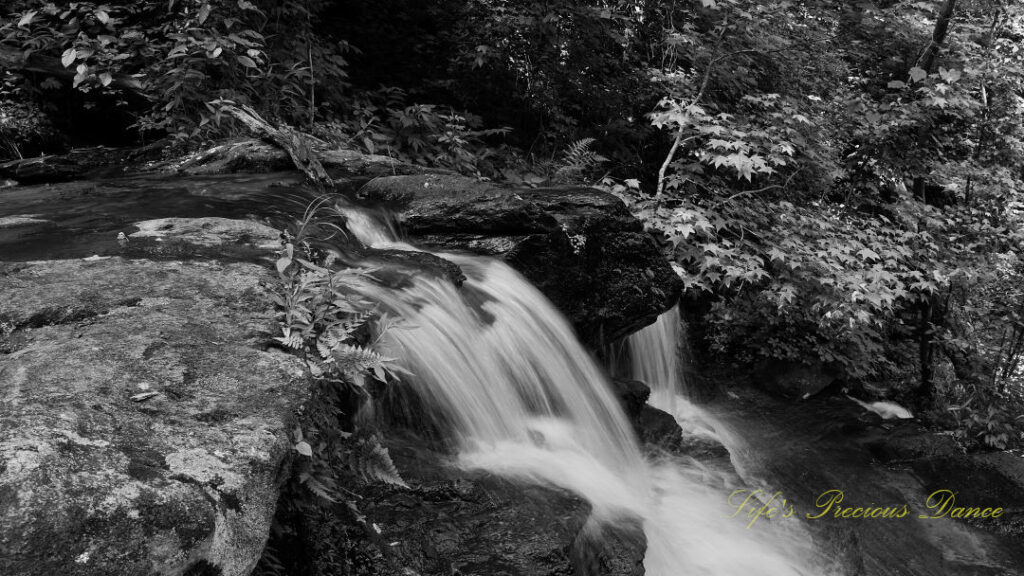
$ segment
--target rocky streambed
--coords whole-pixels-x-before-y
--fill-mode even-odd
[[[269,534],[281,488],[288,479],[296,412],[310,394],[306,364],[271,344],[277,329],[271,300],[279,230],[315,196],[293,172],[279,172],[281,157],[257,143],[230,145],[207,156],[124,171],[116,166],[66,182],[46,182],[45,170],[33,164],[31,184],[0,188],[0,573],[7,575],[248,574],[254,569]],[[391,164],[387,160],[340,152],[328,167],[350,199],[391,210],[412,239],[449,250],[467,250],[503,258],[534,281],[568,316],[582,339],[592,343],[625,335],[649,322],[675,302],[680,284],[653,242],[614,197],[583,188],[513,189]],[[644,554],[638,526],[607,539],[618,547],[577,541],[588,512],[583,501],[549,488],[515,486],[492,477],[458,473],[443,465],[444,450],[398,429],[389,437],[396,462],[415,490],[394,492],[367,486],[364,508],[382,534],[368,534],[348,549],[384,566],[416,566],[425,573],[448,573],[454,565],[504,567],[514,573],[568,573],[585,564],[602,573],[636,573]],[[421,262],[399,262],[419,273],[437,273]],[[397,259],[383,252],[376,255],[385,265]],[[498,527],[487,534],[477,529],[484,524]]]

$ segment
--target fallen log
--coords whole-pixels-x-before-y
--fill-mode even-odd
[[[263,118],[250,106],[221,101],[213,103],[220,106],[220,110],[229,114],[243,124],[253,132],[269,140],[274,144],[285,150],[296,167],[305,174],[308,180],[316,186],[329,190],[333,188],[333,181],[321,163],[312,145],[317,141],[314,137],[302,133],[290,128],[279,128],[273,126]]]

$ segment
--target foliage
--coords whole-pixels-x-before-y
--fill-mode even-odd
[[[320,220],[318,213],[330,199],[324,198],[309,206],[302,220],[287,233],[276,268],[281,280],[281,289],[273,298],[278,307],[281,335],[275,338],[282,346],[302,355],[316,383],[316,399],[304,407],[303,426],[294,430],[294,448],[301,457],[297,474],[298,482],[323,499],[332,502],[346,502],[355,511],[355,504],[338,480],[338,471],[347,470],[372,480],[405,486],[378,435],[371,432],[343,430],[344,413],[360,403],[359,397],[366,396],[367,376],[384,383],[397,378],[393,360],[376,352],[373,348],[393,323],[385,314],[378,314],[373,304],[360,295],[370,286],[372,270],[346,268],[338,270],[316,263],[316,251],[310,243],[316,235],[345,233],[340,227]]]
[[[488,138],[505,134],[508,128],[481,129],[481,119],[474,115],[457,113],[453,110],[443,111],[438,106],[423,104],[405,105],[406,95],[401,89],[386,89],[364,95],[353,104],[346,122],[346,131],[351,134],[348,142],[371,154],[386,154],[410,163],[447,168],[467,174],[493,173],[486,160],[497,152],[484,141]]]
[[[932,30],[918,24],[938,18],[931,5],[896,2],[884,9],[864,4],[839,9],[819,2],[787,2],[772,8],[740,0],[703,3],[704,11],[677,23],[668,65],[658,75],[668,95],[649,116],[653,125],[668,132],[671,144],[652,195],[618,187],[652,231],[663,237],[678,263],[691,298],[706,302],[705,324],[711,352],[750,363],[765,358],[824,361],[853,381],[900,383],[924,404],[945,402],[956,386],[970,386],[978,400],[961,403],[953,426],[971,447],[1004,448],[1017,440],[1020,422],[1012,416],[1022,405],[1004,399],[1020,392],[1019,253],[1024,247],[1017,196],[1024,163],[1020,127],[1024,109],[1013,96],[1022,86],[1024,63],[1011,41],[1024,27],[1020,9],[1000,2],[968,2],[958,23],[971,35],[951,37],[933,69],[919,54]],[[793,79],[788,85],[772,78]]]
[[[1001,425],[1018,421],[998,403],[1021,390],[1024,347],[1024,268],[1020,264],[1024,171],[1024,7],[1004,0],[838,2],[795,0],[767,3],[750,0],[610,1],[356,0],[159,0],[61,3],[21,0],[8,6],[0,20],[0,46],[32,55],[32,66],[9,71],[0,98],[39,108],[57,121],[87,110],[124,110],[144,135],[166,133],[189,141],[229,133],[214,102],[231,100],[278,124],[297,126],[331,143],[521,186],[577,181],[596,182],[624,199],[660,239],[682,274],[710,356],[717,361],[752,363],[769,358],[825,362],[852,380],[940,409],[963,386],[977,396],[950,422],[944,409],[928,413],[979,441],[971,447],[1003,445]],[[355,300],[332,308],[345,284],[363,282],[368,271],[326,271],[295,242],[283,265],[294,277],[284,301],[282,342],[307,356],[315,370],[349,379],[388,368],[352,315],[365,313]],[[23,141],[5,129],[5,145],[13,151]],[[954,8],[951,27],[942,27],[943,7]],[[16,121],[16,132],[43,129]]]
[[[109,106],[125,109],[136,117],[135,128],[142,133],[169,134],[182,138],[197,135],[200,128],[208,126],[209,114],[205,103],[220,98],[258,105],[266,114],[296,124],[313,121],[318,107],[337,106],[337,88],[345,86],[346,43],[326,40],[313,33],[315,13],[326,6],[326,1],[214,0],[187,0],[62,4],[36,0],[11,13],[0,14],[0,44],[17,49],[41,61],[51,60],[50,68],[30,67],[18,72],[19,82],[37,100],[52,105],[69,87],[85,97],[86,107]],[[330,91],[320,87],[330,83]]]

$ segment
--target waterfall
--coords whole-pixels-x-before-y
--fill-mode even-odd
[[[688,396],[681,365],[681,347],[683,346],[682,323],[678,305],[659,316],[655,323],[631,335],[627,340],[630,356],[630,378],[647,383],[651,390],[650,404],[658,408],[672,413],[676,398],[680,396]]]
[[[651,394],[648,403],[652,406],[671,414],[685,434],[708,438],[723,444],[721,427],[710,414],[689,400],[689,392],[685,378],[684,354],[685,340],[682,319],[678,304],[670,310],[660,315],[654,323],[629,336],[626,342],[629,355],[629,378],[643,382],[651,388]]]
[[[462,267],[467,279],[460,289],[441,279],[419,276],[396,290],[382,287],[369,295],[403,322],[383,335],[382,345],[412,373],[403,378],[451,426],[459,445],[458,466],[480,469],[512,479],[558,486],[589,501],[596,525],[628,517],[641,519],[648,546],[643,566],[650,576],[809,576],[823,573],[811,568],[809,546],[781,527],[762,522],[750,529],[742,518],[729,518],[728,491],[706,480],[708,471],[695,463],[665,459],[647,461],[602,369],[578,342],[569,323],[539,291],[510,267],[496,260],[474,256],[438,254]],[[652,386],[672,386],[663,394],[675,396],[680,389],[674,348],[679,341],[666,342],[670,335],[645,333],[637,347],[652,360],[649,368],[662,376]],[[398,241],[367,217],[352,217],[348,223],[350,231],[369,246],[416,250]],[[656,325],[671,334],[672,317]],[[663,352],[652,352],[646,341]]]

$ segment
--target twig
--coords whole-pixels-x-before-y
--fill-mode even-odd
[[[714,209],[724,204],[730,202],[742,196],[759,193],[778,188],[783,189],[787,188],[790,183],[797,174],[801,172],[804,168],[800,168],[790,175],[782,185],[771,185],[758,189],[741,191],[712,205],[710,209]]]

